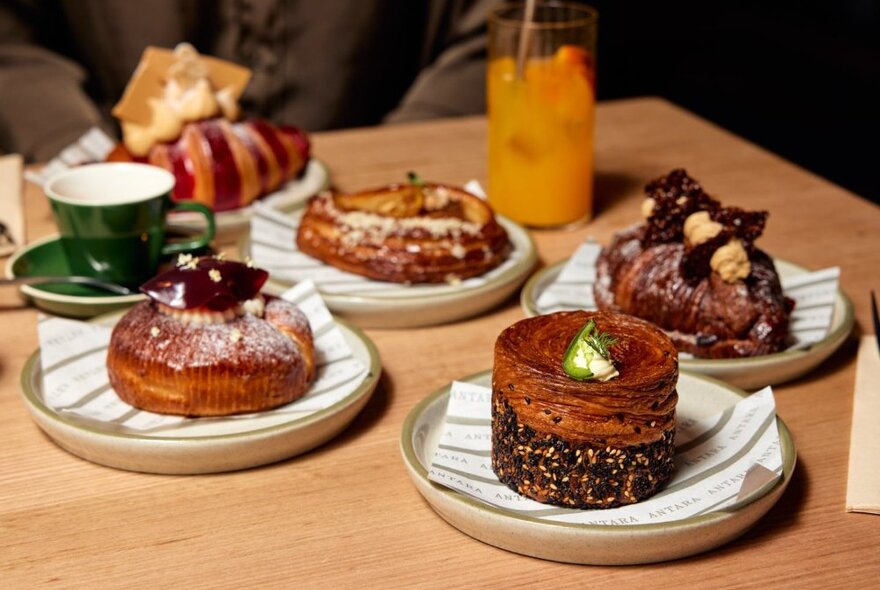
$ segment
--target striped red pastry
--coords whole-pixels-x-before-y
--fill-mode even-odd
[[[154,145],[145,157],[134,157],[121,142],[108,157],[108,161],[133,161],[144,162],[163,167],[175,175],[176,183],[173,195],[174,200],[196,200],[219,212],[243,207],[260,197],[267,195],[302,173],[310,156],[310,143],[305,133],[294,127],[277,127],[259,119],[233,123],[223,118],[214,118],[185,124],[179,140]]]

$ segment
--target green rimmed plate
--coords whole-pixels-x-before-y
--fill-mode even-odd
[[[780,498],[791,479],[796,463],[796,449],[789,430],[781,419],[776,418],[783,459],[783,474],[781,479],[757,489],[731,507],[670,523],[638,525],[583,525],[541,520],[495,507],[429,480],[428,472],[434,452],[440,442],[451,383],[435,392],[420,402],[407,416],[401,433],[400,446],[406,468],[418,491],[443,519],[466,534],[485,543],[510,551],[539,558],[570,563],[602,565],[618,565],[648,563],[676,559],[713,549],[736,538],[756,523]],[[746,396],[745,392],[715,380],[682,372],[677,386],[679,397],[677,413],[697,418],[709,416],[724,410]],[[466,377],[461,381],[491,387],[491,371]]]
[[[45,403],[43,396],[40,350],[36,350],[27,360],[21,374],[21,394],[26,406],[39,427],[61,447],[73,454],[93,462],[116,468],[134,471],[168,474],[201,474],[245,469],[286,459],[313,449],[339,434],[357,415],[366,404],[377,386],[381,373],[380,357],[374,343],[362,332],[337,318],[336,323],[356,358],[362,361],[368,369],[361,381],[343,398],[329,407],[304,416],[293,415],[269,418],[268,412],[230,418],[210,418],[189,420],[179,428],[169,427],[157,433],[138,433],[114,422],[97,420],[58,412]],[[93,320],[111,326],[122,315],[116,312]]]
[[[410,328],[428,326],[455,321],[474,316],[498,305],[517,290],[531,273],[537,261],[537,253],[533,240],[526,229],[502,216],[497,216],[499,223],[503,225],[513,245],[521,254],[520,258],[508,268],[481,284],[473,286],[451,285],[420,285],[409,287],[403,285],[389,292],[370,292],[341,294],[320,291],[323,299],[331,310],[362,327],[375,328]],[[292,287],[294,283],[270,277],[265,288],[267,292],[277,295]],[[250,236],[244,235],[239,243],[239,256],[243,260],[251,254]],[[298,215],[299,211],[294,210],[291,214]],[[283,209],[289,214],[291,209]]]
[[[141,294],[119,296],[102,290],[82,285],[66,284],[46,285],[24,285],[20,287],[21,293],[37,307],[52,314],[78,318],[86,318],[127,308],[145,297]],[[72,273],[58,235],[51,235],[31,243],[16,252],[7,262],[5,271],[7,276],[11,278],[26,276],[70,276]]]
[[[806,374],[818,366],[843,344],[855,324],[852,303],[843,291],[838,288],[833,309],[831,326],[825,338],[805,349],[785,351],[773,354],[735,359],[714,359],[680,358],[681,370],[707,375],[748,390],[786,382]],[[548,286],[555,281],[569,260],[565,259],[539,271],[528,280],[521,293],[520,301],[527,318],[540,314],[537,303],[539,297]],[[807,269],[782,259],[773,259],[781,279],[810,273]]]

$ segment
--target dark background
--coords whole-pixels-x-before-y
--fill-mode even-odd
[[[599,9],[598,92],[599,100],[656,94],[668,99],[880,205],[880,0],[794,1],[786,0],[703,2],[686,1],[596,0],[587,3]]]

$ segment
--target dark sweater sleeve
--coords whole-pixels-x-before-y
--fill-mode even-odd
[[[430,53],[430,59],[413,83],[396,109],[386,116],[385,122],[392,123],[433,118],[485,113],[485,79],[487,55],[487,17],[491,9],[499,3],[494,0],[454,0],[449,2],[431,2],[432,10],[429,21],[429,36],[433,30],[435,52]]]
[[[100,112],[82,89],[86,74],[80,66],[32,42],[31,25],[28,21],[28,3],[2,2],[0,6],[0,151],[20,153],[29,161],[45,161],[57,155],[60,150],[76,140],[82,133],[101,122]]]

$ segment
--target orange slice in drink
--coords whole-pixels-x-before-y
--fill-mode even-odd
[[[577,72],[589,81],[590,85],[595,89],[595,80],[593,62],[591,54],[581,47],[574,45],[564,45],[558,48],[553,58],[554,63],[564,67],[568,67]]]

